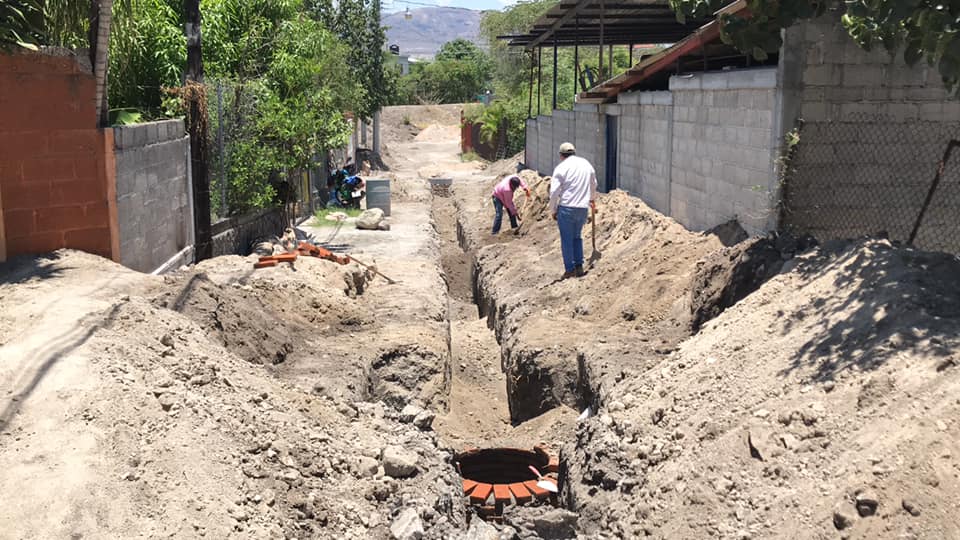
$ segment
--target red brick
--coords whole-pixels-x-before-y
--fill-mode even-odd
[[[533,480],[523,482],[523,485],[538,499],[544,499],[548,497],[550,493],[546,490],[537,486],[537,481]]]
[[[20,161],[15,159],[6,159],[0,158],[0,186],[11,184],[16,184],[22,182],[22,165]]]
[[[509,503],[512,499],[510,490],[507,484],[495,484],[493,487],[495,501],[498,503]]]
[[[557,457],[551,456],[550,460],[546,468],[547,471],[551,473],[559,473],[559,461]]]
[[[484,504],[492,491],[494,487],[490,484],[482,483],[478,483],[471,493],[470,496],[470,500],[472,504]]]
[[[79,180],[95,180],[100,179],[100,174],[101,166],[95,153],[87,155],[79,155],[74,158],[74,166],[75,178]]]
[[[469,495],[474,488],[478,485],[478,482],[464,478],[463,483],[463,489],[464,495]]]
[[[47,136],[42,132],[32,131],[10,131],[0,133],[0,161],[5,161],[12,160],[17,161],[45,156],[48,152]],[[7,129],[6,121],[0,129]],[[6,114],[6,111],[0,111],[0,114]]]
[[[100,146],[99,139],[99,133],[94,129],[88,129],[86,130],[70,130],[56,131],[51,133],[48,139],[49,154],[74,154],[94,156]]]
[[[35,182],[31,183],[4,183],[2,186],[2,193],[3,205],[5,209],[27,209],[31,210],[46,207],[51,204],[51,191],[49,183]]]
[[[101,228],[74,230],[69,231],[64,234],[64,247],[80,250],[110,258],[111,254],[111,237],[109,227],[105,226]]]
[[[7,253],[8,257],[24,254],[34,254],[50,252],[64,247],[63,234],[58,232],[37,234],[24,237],[14,238],[8,237],[6,241],[7,245]]]
[[[530,502],[533,500],[533,495],[526,487],[523,483],[515,483],[509,484],[509,488],[517,502],[519,504]]]
[[[254,264],[254,268],[259,269],[277,266],[278,262],[274,260],[264,260],[266,261],[261,261]]]
[[[83,205],[41,208],[36,210],[36,230],[39,232],[60,231],[84,228],[86,221],[86,213]]]
[[[70,180],[74,179],[74,160],[67,158],[35,158],[24,161],[23,166],[23,180],[26,182],[43,181]]]
[[[286,253],[284,254],[275,255],[271,258],[279,262],[288,262],[293,263],[298,257],[298,253]]]
[[[5,234],[8,239],[20,237],[28,237],[36,232],[36,221],[33,209],[22,209],[14,210],[4,209],[3,213],[3,217],[5,229]],[[6,194],[4,194],[4,203],[6,206]]]
[[[62,205],[79,204],[105,201],[106,197],[103,182],[98,179],[92,180],[79,180],[74,180],[53,182],[51,189],[50,204],[57,205]]]

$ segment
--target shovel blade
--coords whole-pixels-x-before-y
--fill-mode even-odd
[[[537,482],[537,486],[552,493],[558,493],[559,491],[557,486],[553,482],[546,480],[541,480]]]

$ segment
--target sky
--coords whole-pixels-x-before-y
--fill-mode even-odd
[[[501,9],[505,6],[514,4],[515,0],[418,0],[409,4],[401,2],[400,0],[383,0],[383,10],[390,13],[404,10],[408,7],[412,10],[422,7],[427,7],[422,4],[468,8],[478,10]]]

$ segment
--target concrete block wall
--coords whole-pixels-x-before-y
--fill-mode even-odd
[[[671,215],[690,229],[704,230],[735,218],[750,234],[761,234],[774,226],[776,218],[773,202],[776,176],[774,171],[775,149],[777,139],[775,115],[777,88],[777,71],[774,67],[715,73],[702,73],[671,78],[670,84],[673,100],[672,151],[670,201]]]
[[[673,95],[668,91],[657,92],[639,92],[621,95],[619,100],[620,110],[619,128],[620,136],[618,164],[619,174],[618,183],[620,188],[640,197],[653,208],[670,216],[670,190],[673,108]]]
[[[606,124],[606,114],[602,106],[586,104],[577,104],[574,108],[576,119],[576,127],[575,140],[570,141],[576,146],[578,155],[586,159],[592,163],[596,172],[600,188],[602,189],[605,182],[606,136],[605,132]],[[559,142],[553,151],[555,163],[559,161]]]
[[[790,130],[802,118],[804,125],[788,185],[784,226],[813,234],[822,240],[853,237],[885,230],[893,240],[906,240],[920,210],[924,196],[948,141],[960,135],[960,101],[949,97],[936,68],[921,62],[910,68],[899,55],[892,57],[881,47],[869,52],[858,47],[842,26],[839,11],[833,11],[816,20],[797,25],[786,32],[783,53],[783,125]],[[940,245],[924,246],[922,230],[917,245],[931,249],[945,249]]]
[[[526,120],[526,131],[524,164],[531,169],[538,170],[539,156],[538,149],[539,143],[538,124],[536,119],[531,118]]]
[[[159,268],[193,244],[193,218],[190,180],[188,176],[189,140],[186,136],[183,120],[177,119],[114,128],[118,220],[120,236],[120,261],[127,267],[144,272],[151,272]]]

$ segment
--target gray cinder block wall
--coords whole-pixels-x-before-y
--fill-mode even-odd
[[[812,234],[821,240],[887,232],[893,240],[906,240],[914,225],[948,140],[960,136],[960,101],[949,96],[936,69],[922,61],[913,67],[907,66],[900,55],[893,57],[880,46],[868,53],[855,44],[842,26],[839,12],[834,12],[786,31],[782,64],[783,129],[792,129],[800,118],[804,123],[792,167],[783,217],[785,226]],[[954,224],[959,209],[943,196],[934,199],[924,224],[936,224],[939,214]],[[916,245],[929,249],[957,250],[955,246],[929,241],[921,229]]]
[[[193,218],[188,170],[189,140],[186,136],[183,119],[114,127],[118,221],[121,263],[130,268],[144,272],[152,272],[168,264],[175,266],[192,262],[192,254],[183,252],[193,245]],[[182,261],[171,261],[181,255]]]
[[[776,187],[774,165],[776,136],[774,119],[777,82],[777,71],[774,67],[714,73],[701,73],[670,78],[670,89],[673,99],[672,150],[670,198],[670,215],[692,230],[705,230],[735,218],[750,234],[760,234],[775,227],[774,194]]]

